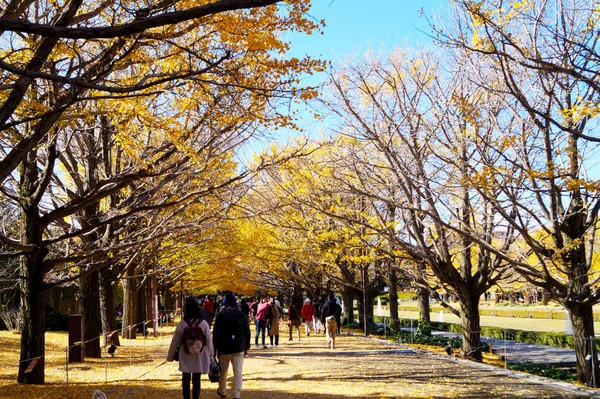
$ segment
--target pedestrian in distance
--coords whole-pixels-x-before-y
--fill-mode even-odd
[[[256,348],[259,348],[258,340],[260,335],[262,335],[262,349],[266,348],[265,342],[265,338],[267,323],[267,318],[268,306],[269,306],[267,297],[263,297],[259,305],[258,303],[255,319],[256,317],[256,329],[255,342]]]
[[[288,317],[289,337],[289,341],[293,341],[292,335],[293,329],[296,328],[298,337],[298,341],[300,341],[300,332],[301,318],[300,314],[301,312],[298,308],[296,304],[295,299],[292,299],[288,307]]]
[[[337,309],[337,305],[334,294],[330,293],[327,301],[321,310],[321,320],[324,325],[326,329],[327,347],[329,349],[335,349],[335,345],[337,330],[336,313]]]
[[[313,301],[313,305],[315,310],[315,315],[313,318],[313,327],[316,335],[320,334],[321,328],[320,315],[321,317],[321,308],[324,301],[322,301],[316,300],[318,301]]]
[[[269,332],[270,341],[271,347],[277,347],[279,344],[280,325],[281,313],[281,309],[279,301],[277,299],[271,298],[272,316],[272,323]]]
[[[230,363],[233,370],[233,383],[232,390],[234,399],[238,399],[241,395],[243,379],[242,374],[243,362],[250,347],[250,330],[247,316],[240,311],[237,305],[236,299],[234,294],[226,294],[223,302],[224,310],[218,313],[215,319],[213,330],[213,339],[215,351],[218,357],[218,361],[221,369],[217,394],[222,398],[226,398],[227,376]]]
[[[310,336],[310,332],[313,328],[313,318],[315,313],[315,309],[310,299],[307,298],[301,310],[302,320],[305,326],[306,336]]]
[[[249,321],[250,308],[247,302],[247,300],[246,298],[242,298],[238,306],[240,310],[246,317]]]
[[[171,341],[167,356],[167,361],[172,362],[177,351],[179,351],[179,369],[182,373],[182,389],[183,399],[199,399],[201,390],[200,379],[201,373],[209,373],[210,363],[214,356],[214,349],[209,325],[207,321],[202,318],[200,305],[197,299],[191,296],[186,299],[184,310],[184,316],[177,326]],[[203,336],[204,344],[199,345],[201,348],[195,347],[193,351],[187,348],[186,342],[183,342],[187,335],[186,329],[200,330]],[[190,381],[192,384],[192,394],[190,397]]]

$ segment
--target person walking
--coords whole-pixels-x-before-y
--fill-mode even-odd
[[[337,335],[339,335],[341,331],[341,322],[343,310],[342,305],[342,303],[339,297],[335,297],[336,303],[335,317],[337,329]]]
[[[184,310],[184,317],[178,324],[174,333],[167,355],[167,361],[170,362],[174,361],[175,352],[181,347],[179,351],[179,369],[182,373],[182,389],[183,399],[199,399],[201,387],[200,382],[200,377],[201,373],[209,373],[210,363],[214,356],[214,348],[209,325],[207,321],[202,319],[200,305],[197,299],[191,296],[186,299]],[[205,341],[205,345],[200,352],[196,354],[189,353],[183,348],[186,346],[183,342],[185,331],[187,327],[200,328],[204,336]],[[192,384],[192,395],[190,398],[190,380]]]
[[[334,294],[330,293],[327,301],[321,310],[321,321],[325,326],[325,330],[327,341],[327,348],[335,349],[335,342],[337,331],[336,315],[337,309],[337,305]]]
[[[313,327],[316,335],[320,335],[321,325],[320,319],[321,315],[321,308],[324,301],[322,301],[316,300],[318,301],[314,301],[313,305],[315,309],[315,315],[313,319]]]
[[[271,298],[272,316],[272,320],[271,325],[269,330],[269,334],[271,347],[277,347],[279,343],[279,335],[281,312],[280,304],[277,299]]]
[[[313,318],[315,313],[315,309],[311,302],[311,301],[308,297],[302,307],[301,312],[303,321],[305,325],[306,337],[310,336],[310,332],[313,328]]]
[[[255,342],[256,348],[259,348],[258,339],[259,341],[259,335],[262,335],[262,348],[266,348],[265,341],[265,335],[267,324],[267,318],[268,306],[269,306],[267,297],[263,297],[259,305],[258,303],[255,319],[256,317],[256,329]]]
[[[250,330],[247,316],[239,310],[234,294],[226,294],[223,302],[224,310],[218,313],[214,321],[213,334],[213,341],[215,350],[221,370],[217,394],[222,398],[226,398],[227,379],[227,375],[230,363],[232,365],[233,373],[233,383],[232,390],[234,399],[240,398],[241,394],[243,379],[242,375],[243,361],[250,347]]]
[[[247,300],[246,298],[242,298],[238,306],[240,310],[246,317],[249,321],[250,308],[247,302]]]
[[[293,328],[296,328],[298,335],[298,341],[300,341],[300,330],[299,328],[301,324],[301,320],[300,312],[297,307],[295,300],[293,297],[288,307],[288,315],[289,337],[289,341],[293,341],[292,334]]]

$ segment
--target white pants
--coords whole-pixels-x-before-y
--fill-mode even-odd
[[[313,319],[313,326],[315,333],[319,333],[321,329],[321,324],[320,320],[316,317],[314,318]]]
[[[313,332],[314,332],[313,324],[313,320],[308,321],[307,319],[304,324],[305,324],[306,335],[308,335],[310,332],[312,328]]]
[[[229,364],[231,362],[233,369],[233,387],[232,389],[234,398],[241,398],[242,383],[243,381],[242,372],[244,357],[244,352],[238,352],[240,353],[228,354],[221,354],[219,357],[219,364],[221,368],[221,372],[219,382],[219,393],[226,395],[227,379]]]

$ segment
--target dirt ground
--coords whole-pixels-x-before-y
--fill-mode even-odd
[[[327,350],[324,335],[308,337],[302,336],[301,341],[289,341],[283,334],[278,348],[257,349],[253,346],[244,364],[244,384],[242,397],[246,399],[289,398],[293,399],[380,398],[573,398],[600,397],[600,392],[581,389],[574,385],[556,382],[490,366],[433,354],[372,339],[349,335],[339,336],[336,350]],[[132,341],[124,340],[113,358],[89,360],[69,366],[68,383],[65,361],[66,333],[47,333],[47,347],[46,384],[37,386],[16,384],[19,335],[0,331],[0,399],[58,398],[90,398],[96,388],[106,392],[110,398],[157,398],[164,399],[181,397],[180,376],[176,363],[163,363],[170,340],[170,329],[164,328],[160,337]],[[201,399],[217,399],[216,386],[203,375]]]

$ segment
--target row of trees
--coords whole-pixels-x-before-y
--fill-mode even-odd
[[[258,162],[253,169],[241,168],[235,158],[236,150],[262,130],[294,126],[291,116],[277,112],[282,102],[314,96],[314,89],[297,87],[297,75],[322,69],[320,60],[285,58],[289,44],[281,40],[281,31],[292,30],[310,33],[322,24],[306,17],[310,4],[308,0],[280,2],[276,0],[222,0],[210,2],[166,1],[50,1],[16,0],[5,2],[0,15],[1,58],[0,63],[0,170],[3,229],[1,233],[3,285],[17,290],[20,296],[21,354],[18,381],[24,383],[44,383],[44,295],[53,287],[73,281],[78,285],[78,310],[84,317],[85,356],[100,357],[100,341],[91,339],[116,328],[114,307],[115,289],[120,282],[124,290],[123,337],[130,337],[129,325],[135,324],[136,300],[152,280],[168,286],[187,277],[190,266],[206,263],[205,245],[221,241],[229,234],[228,212],[244,193],[246,180],[266,163]],[[25,373],[30,358],[43,358],[31,373]]]
[[[573,325],[579,380],[586,383],[599,380],[597,362],[585,363],[588,355],[595,356],[592,306],[600,301],[599,275],[594,247],[600,201],[598,192],[596,119],[599,109],[598,10],[584,1],[454,1],[443,22],[431,21],[434,38],[442,46],[435,50],[397,50],[385,56],[369,53],[334,69],[320,102],[330,138],[309,144],[311,155],[268,170],[253,185],[247,214],[264,237],[260,265],[277,276],[273,281],[299,280],[310,294],[334,287],[343,292],[347,309],[352,315],[352,298],[357,298],[365,316],[372,310],[372,300],[384,282],[390,285],[392,318],[397,318],[394,295],[399,278],[410,281],[420,293],[423,321],[428,321],[428,296],[449,292],[455,295],[461,307],[455,312],[462,317],[464,354],[481,361],[479,307],[480,296],[505,279],[520,278],[544,291],[567,310]],[[293,259],[293,270],[285,266]]]
[[[594,354],[592,306],[599,301],[598,278],[594,264],[594,242],[598,209],[594,119],[598,111],[598,56],[595,32],[600,14],[584,1],[455,1],[445,23],[430,22],[442,50],[397,50],[387,56],[368,55],[332,69],[325,94],[318,99],[329,138],[270,149],[243,168],[235,161],[236,150],[263,130],[294,126],[292,117],[278,112],[282,100],[315,98],[315,90],[296,87],[299,74],[323,69],[319,60],[284,58],[288,46],[278,34],[285,30],[314,31],[320,24],[306,18],[309,1],[223,0],[198,6],[182,2],[72,2],[14,1],[7,4],[0,19],[3,45],[0,120],[3,231],[1,237],[4,282],[18,286],[21,299],[21,360],[44,356],[44,292],[67,281],[77,282],[86,340],[114,329],[114,291],[120,283],[124,291],[123,337],[131,337],[138,300],[152,281],[181,290],[287,291],[299,286],[315,298],[330,290],[340,291],[351,319],[356,298],[365,327],[373,308],[373,298],[389,285],[392,317],[397,320],[397,285],[405,280],[418,289],[423,322],[429,321],[428,298],[450,292],[458,298],[463,325],[465,355],[481,360],[478,305],[481,295],[507,278],[524,278],[564,305],[573,321],[579,380],[589,382],[598,370],[586,366],[585,356]],[[22,361],[18,380],[27,383],[43,383],[43,362],[28,374]],[[100,356],[98,340],[86,346],[86,356]],[[96,308],[102,310],[102,326],[98,325]]]

